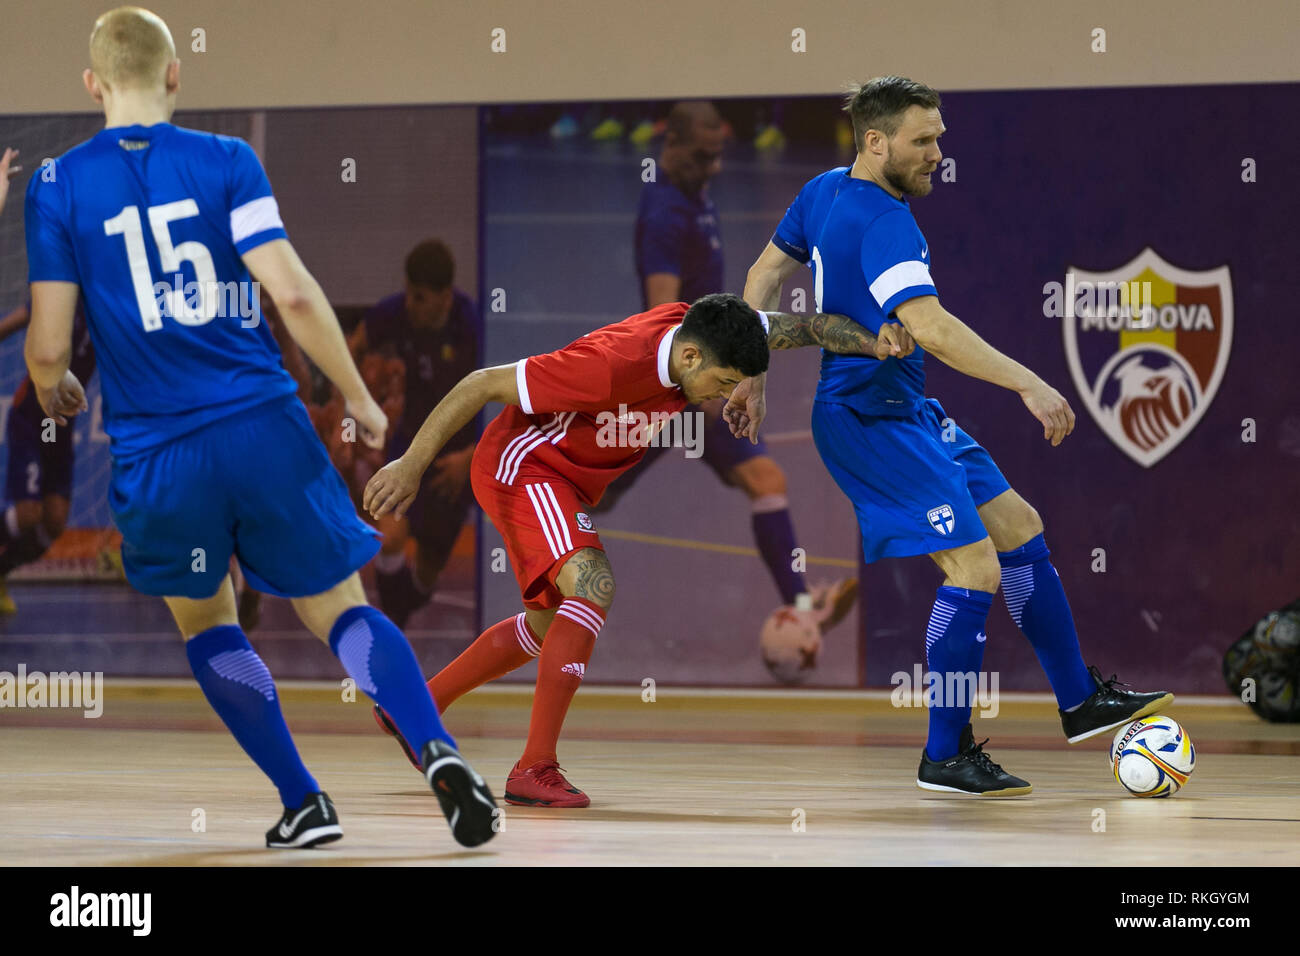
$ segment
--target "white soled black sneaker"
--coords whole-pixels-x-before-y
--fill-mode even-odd
[[[921,790],[964,793],[990,797],[1007,797],[1029,794],[1033,787],[1027,782],[1006,772],[981,750],[987,739],[979,745],[974,742],[971,724],[967,724],[960,737],[958,754],[946,760],[932,762],[924,749],[918,772],[917,785]]]
[[[468,847],[479,846],[496,835],[497,804],[483,777],[476,772],[452,746],[435,739],[426,744],[423,750],[423,762],[425,777],[437,798],[457,842]]]
[[[1073,744],[1121,726],[1138,718],[1155,714],[1172,704],[1175,695],[1168,692],[1130,692],[1116,689],[1114,685],[1120,683],[1114,674],[1108,681],[1103,681],[1098,667],[1090,666],[1089,671],[1098,689],[1073,711],[1059,711],[1068,742]]]
[[[279,824],[268,830],[266,836],[268,848],[308,848],[340,839],[343,834],[335,808],[326,793],[309,794],[297,810],[287,808]]]

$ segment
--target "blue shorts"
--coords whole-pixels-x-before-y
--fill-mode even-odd
[[[845,405],[814,401],[812,427],[816,446],[832,477],[853,503],[861,529],[865,561],[870,563],[882,558],[929,554],[977,542],[988,536],[976,509],[1009,489],[1008,483],[985,450],[953,422],[945,429],[945,411],[935,399],[927,399],[912,417],[869,416]]]
[[[248,583],[258,591],[285,597],[305,597],[331,589],[369,561],[380,548],[378,533],[359,518],[342,479],[317,436],[302,403],[294,395],[230,415],[124,462],[114,460],[109,490],[109,508],[122,537],[123,567],[132,586],[145,594],[199,599],[213,596],[227,573],[231,554],[237,555]]]
[[[22,406],[15,405],[8,416],[6,441],[8,448],[6,491],[9,502],[43,499],[46,495],[57,495],[67,498],[71,497],[74,457],[74,435],[71,426],[54,426],[54,440],[49,442],[42,441],[43,428],[40,420],[33,421]]]

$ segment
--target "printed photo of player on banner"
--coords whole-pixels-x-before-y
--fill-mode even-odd
[[[835,103],[691,100],[672,102],[560,104],[486,108],[484,112],[484,251],[488,364],[554,350],[624,315],[725,290],[743,291],[746,269],[784,211],[783,198],[852,145],[845,118]],[[855,638],[857,547],[850,509],[819,462],[807,422],[819,370],[816,351],[774,352],[768,422],[757,441],[734,437],[722,416],[722,399],[689,406],[680,416],[684,429],[664,430],[634,465],[607,488],[589,516],[618,566],[623,585],[607,626],[619,639],[604,641],[600,668],[609,680],[637,680],[651,671],[685,683],[763,686],[856,686],[862,648]],[[483,589],[487,618],[512,600],[508,581],[490,565],[494,531],[484,528]],[[780,309],[813,315],[812,282],[795,276]],[[672,594],[673,617],[698,622],[688,635],[663,614],[665,594]]]
[[[400,444],[447,389],[481,362],[481,319],[478,310],[477,110],[407,109],[386,110],[177,113],[177,124],[246,139],[283,184],[276,194],[296,241],[324,266],[320,276],[363,378],[395,428],[391,441]],[[83,640],[91,655],[86,666],[114,675],[180,676],[188,672],[182,647],[176,645],[164,607],[125,588],[120,535],[107,506],[111,461],[93,345],[79,310],[71,368],[85,388],[88,409],[64,426],[47,421],[24,369],[23,346],[29,314],[21,209],[0,221],[5,253],[0,259],[0,415],[0,469],[5,497],[0,533],[0,626],[33,667],[51,667],[57,655],[49,639]],[[476,431],[470,426],[430,472],[428,492],[408,518],[384,524],[382,550],[361,572],[377,604],[404,626],[428,667],[448,661],[477,628],[476,514],[469,491],[468,462]],[[272,299],[264,291],[239,301],[241,323],[265,324],[335,467],[358,504],[366,481],[389,458],[358,440],[341,396],[289,335]],[[329,656],[303,655],[299,625],[287,603],[248,586],[234,565],[240,623],[258,637],[264,656],[286,674],[308,679],[329,674]],[[30,155],[57,156],[98,129],[88,116],[0,118],[0,140],[25,143]],[[305,143],[365,143],[365,151],[326,173],[303,163]],[[429,172],[417,149],[419,139],[439,143],[438,184],[414,188]],[[333,221],[346,216],[362,251],[337,245]],[[130,625],[110,647],[90,636],[125,622]],[[361,161],[384,172],[358,181],[354,167]],[[47,163],[35,175],[53,175]]]

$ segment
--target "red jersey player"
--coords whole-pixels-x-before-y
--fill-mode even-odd
[[[614,595],[614,575],[588,513],[612,481],[639,461],[656,430],[688,404],[729,396],[736,383],[767,370],[769,348],[820,345],[834,352],[874,355],[881,359],[908,354],[914,346],[900,326],[884,325],[880,339],[845,316],[757,313],[736,295],[715,294],[687,303],[667,304],[594,331],[558,351],[470,373],[433,409],[404,455],[376,473],[365,488],[363,507],[375,517],[406,512],[420,486],[421,476],[443,445],[492,400],[507,406],[486,428],[470,464],[474,496],[503,537],[526,610],[491,627],[428,684],[441,713],[461,695],[538,657],[539,668],[527,743],[506,784],[505,801],[519,806],[584,807],[591,801],[559,772],[556,750],[565,713],[582,679]],[[376,707],[376,719],[411,752],[384,713]]]

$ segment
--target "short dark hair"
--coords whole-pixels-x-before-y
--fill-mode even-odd
[[[669,112],[666,121],[666,132],[672,134],[680,143],[692,143],[697,129],[717,129],[722,127],[724,121],[715,106],[710,101],[683,101],[675,104]]]
[[[715,293],[698,298],[690,307],[684,317],[678,334],[684,340],[692,342],[701,348],[708,364],[724,368],[734,368],[748,378],[766,372],[769,362],[769,351],[766,333],[756,311],[737,295],[726,293]]]
[[[410,251],[405,262],[405,270],[406,278],[411,284],[425,286],[436,292],[443,291],[453,283],[455,267],[454,259],[447,245],[439,239],[428,239],[421,242]]]
[[[912,106],[937,109],[942,105],[939,94],[928,86],[901,76],[875,77],[863,85],[851,89],[846,98],[844,109],[851,116],[856,146],[859,152],[863,149],[864,138],[868,130],[875,128],[890,138],[896,133],[902,121],[903,114]]]

